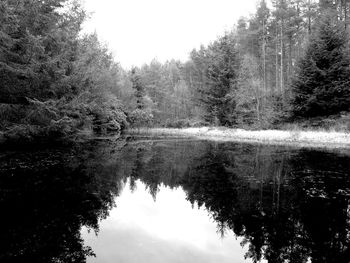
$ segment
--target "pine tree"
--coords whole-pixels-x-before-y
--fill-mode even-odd
[[[143,83],[141,82],[141,78],[139,74],[136,69],[137,68],[132,68],[131,73],[131,78],[132,86],[135,91],[136,102],[137,108],[138,109],[142,110],[145,106],[144,103],[145,89]]]
[[[264,81],[264,79],[260,77],[259,71],[259,67],[257,59],[252,55],[247,54],[242,58],[242,62],[240,66],[240,69],[237,82],[237,89],[234,94],[236,101],[236,105],[237,123],[241,124],[246,123],[248,124],[259,123],[261,122],[261,109],[262,95],[265,90],[262,84],[260,83]]]
[[[334,17],[334,13],[330,10],[326,10],[314,34],[311,38],[304,56],[299,63],[299,70],[292,84],[293,93],[294,93],[292,104],[293,112],[295,117],[305,117],[324,116],[341,112],[339,111],[349,110],[350,102],[350,59],[349,52],[347,48],[348,40],[346,32],[343,26]]]
[[[85,13],[81,8],[77,1],[73,1],[69,7],[67,0],[53,0],[43,1],[27,0],[19,1],[3,0],[0,5],[0,101],[7,103],[15,103],[18,97],[28,97],[42,99],[42,100],[60,98],[68,92],[72,92],[71,88],[64,80],[71,72],[72,63],[75,58],[76,49],[78,44],[78,37],[81,25],[85,17]],[[66,8],[66,13],[62,13],[63,8]]]
[[[231,90],[235,85],[236,80],[238,76],[239,60],[235,36],[232,32],[226,34],[210,45],[206,48],[201,48],[198,52],[194,51],[191,55],[192,60],[200,72],[204,74],[203,79],[198,87],[200,96],[200,102],[206,112],[205,120],[212,123],[216,122],[220,125],[228,125],[233,123],[234,102],[228,96]]]

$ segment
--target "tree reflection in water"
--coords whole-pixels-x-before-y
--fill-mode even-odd
[[[350,190],[350,159],[349,155],[317,151],[297,150],[288,148],[227,143],[212,143],[201,141],[151,140],[135,141],[131,140],[125,146],[125,141],[113,142],[95,142],[66,151],[62,149],[7,154],[0,157],[0,208],[4,215],[0,219],[3,227],[0,237],[0,262],[86,262],[86,257],[93,254],[92,248],[84,247],[80,234],[81,227],[86,226],[94,231],[98,231],[99,220],[106,217],[114,204],[114,200],[128,180],[131,188],[135,190],[135,181],[140,180],[146,185],[151,195],[156,199],[161,185],[184,188],[187,200],[194,206],[204,206],[216,222],[219,234],[223,236],[230,231],[243,238],[242,245],[248,245],[247,257],[257,262],[264,258],[271,262],[350,262],[350,208],[349,204]]]
[[[350,190],[350,179],[349,174],[350,156],[313,150],[294,150],[282,147],[242,145],[227,143],[185,142],[166,143],[148,143],[136,144],[128,149],[128,154],[121,159],[131,167],[133,180],[139,179],[148,186],[150,193],[156,198],[157,190],[161,184],[171,187],[182,186],[191,204],[205,207],[217,223],[219,233],[223,235],[231,230],[238,236],[244,237],[242,244],[250,246],[246,256],[256,262],[263,258],[271,262],[338,262],[350,262],[350,208],[349,204]],[[135,151],[133,159],[130,149]],[[123,174],[128,174],[125,170]]]
[[[0,208],[2,212],[0,219],[2,228],[0,236],[0,262],[31,262],[35,263],[62,262],[85,262],[87,256],[93,255],[92,249],[84,246],[80,234],[81,227],[85,226],[94,231],[98,231],[98,220],[106,217],[110,208],[114,205],[114,196],[118,194],[120,187],[119,182],[110,171],[108,166],[99,166],[100,161],[104,161],[103,148],[83,146],[84,148],[73,149],[69,151],[62,149],[8,154],[0,159]]]

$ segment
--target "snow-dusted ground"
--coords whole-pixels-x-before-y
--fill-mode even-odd
[[[294,131],[272,130],[251,131],[240,129],[219,128],[203,127],[201,128],[184,128],[180,129],[170,128],[154,128],[148,129],[146,128],[130,130],[129,133],[145,134],[159,136],[178,136],[210,140],[221,141],[252,142],[268,144],[291,145],[305,147],[315,147],[338,148],[350,148],[350,133],[336,132],[306,131]]]

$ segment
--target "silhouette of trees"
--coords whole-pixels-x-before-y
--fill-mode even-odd
[[[84,246],[80,233],[82,225],[98,233],[99,225],[99,220],[105,218],[114,204],[114,196],[118,194],[121,186],[114,174],[105,166],[101,168],[100,164],[105,161],[98,147],[90,146],[73,150],[61,149],[46,151],[36,151],[34,156],[26,153],[20,153],[8,159],[1,159],[1,181],[0,208],[3,214],[0,221],[3,227],[0,237],[0,262],[7,262],[86,262],[86,257],[94,255],[92,248]],[[19,161],[24,165],[17,165]],[[103,151],[107,150],[103,146]]]
[[[242,239],[242,245],[248,248],[246,256],[256,262],[265,259],[271,262],[306,262],[310,259],[314,262],[348,262],[350,258],[349,219],[349,156],[312,150],[294,150],[270,146],[246,145],[231,143],[210,143],[203,141],[132,141],[126,144],[122,141],[103,141],[84,145],[69,151],[61,149],[37,151],[32,155],[26,152],[0,157],[1,182],[0,207],[4,214],[0,221],[4,227],[0,236],[0,259],[5,262],[14,259],[18,262],[55,262],[59,260],[66,262],[82,262],[93,253],[92,249],[84,247],[79,231],[82,225],[98,232],[98,220],[107,216],[114,203],[114,198],[128,180],[133,191],[137,180],[141,180],[155,200],[162,184],[171,188],[181,187],[185,191],[187,200],[195,207],[204,207],[217,224],[218,234],[224,236],[232,232]]]
[[[163,144],[149,144],[143,148],[143,155],[139,154],[132,175],[134,179],[140,179],[149,189],[155,199],[161,183],[171,187],[182,187],[193,206],[205,207],[217,224],[219,234],[225,235],[232,231],[238,236],[243,237],[242,245],[248,246],[246,257],[258,262],[264,258],[270,262],[307,262],[309,258],[314,262],[348,262],[350,242],[348,231],[350,224],[348,211],[349,193],[347,188],[350,184],[348,175],[349,157],[315,151],[286,151],[274,147],[195,142],[184,144],[169,141],[167,148]],[[185,162],[176,159],[169,162],[170,155],[186,151]],[[177,169],[180,162],[186,169]],[[332,164],[328,166],[330,158]]]

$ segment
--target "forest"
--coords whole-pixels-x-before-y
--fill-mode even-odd
[[[349,4],[347,0],[275,0],[258,2],[255,13],[248,17],[243,17],[229,30],[208,45],[192,50],[187,62],[172,60],[162,63],[156,60],[142,66],[129,69],[122,68],[105,44],[99,41],[97,34],[82,34],[82,25],[89,16],[79,0],[1,0],[0,8],[0,143],[15,142],[52,141],[88,135],[92,133],[120,132],[125,129],[139,127],[177,127],[223,126],[248,129],[289,129],[293,127],[333,129],[344,131],[350,131],[350,50],[348,20]]]

